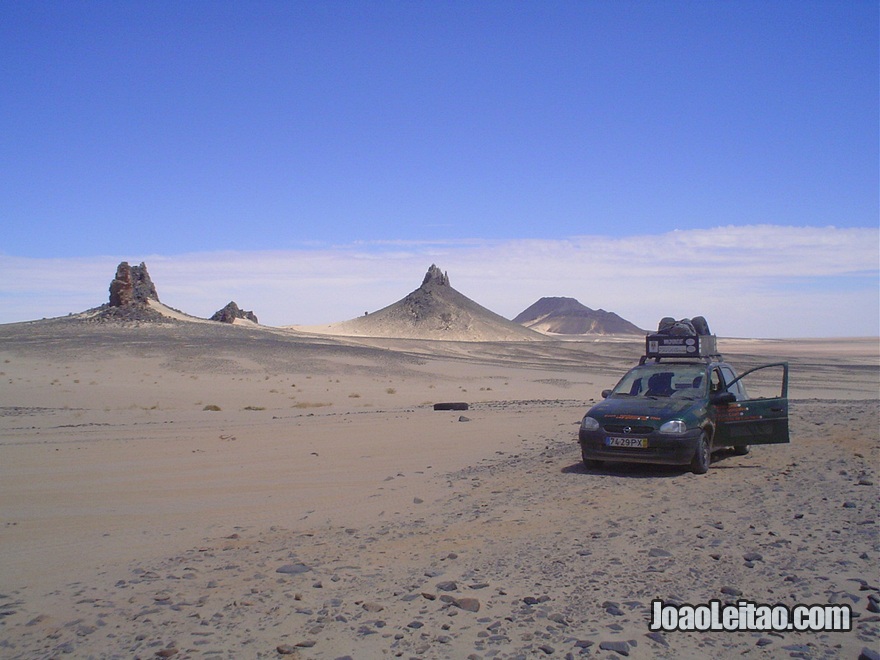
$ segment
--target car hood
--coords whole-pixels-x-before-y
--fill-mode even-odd
[[[598,403],[589,410],[588,415],[600,420],[603,418],[654,421],[664,421],[670,419],[684,417],[688,412],[700,407],[703,402],[696,400],[662,398],[654,399],[639,397],[614,396]]]

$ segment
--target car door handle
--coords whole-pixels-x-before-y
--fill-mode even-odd
[[[781,407],[771,407],[770,410],[772,412],[784,412],[785,409]]]

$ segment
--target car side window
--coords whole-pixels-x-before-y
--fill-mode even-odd
[[[735,395],[738,401],[747,399],[745,391],[740,380],[728,388],[729,391]],[[726,366],[721,366],[720,369],[724,378],[725,383],[731,383],[737,378],[730,368]]]

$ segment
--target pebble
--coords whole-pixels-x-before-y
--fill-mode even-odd
[[[475,598],[461,598],[454,600],[453,604],[460,609],[467,611],[474,612],[479,612],[481,605],[479,600]]]
[[[659,632],[652,632],[645,635],[649,638],[665,647],[669,647],[669,643],[666,640],[663,634]]]
[[[295,575],[300,574],[307,572],[311,570],[311,568],[301,563],[294,563],[292,564],[287,564],[283,565],[276,569],[276,573]]]
[[[627,657],[629,656],[630,646],[626,641],[601,641],[599,647],[602,650],[612,651]]]

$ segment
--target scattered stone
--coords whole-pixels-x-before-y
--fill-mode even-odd
[[[668,647],[669,645],[665,638],[663,634],[659,632],[653,632],[645,634],[647,637],[655,642],[660,644],[665,647]]]
[[[627,657],[629,656],[630,646],[626,641],[601,641],[599,647],[600,649],[615,652]]]
[[[461,598],[454,600],[453,604],[460,609],[467,611],[474,612],[479,612],[481,604],[479,600],[475,598]]]
[[[293,563],[284,565],[276,569],[277,573],[293,575],[301,574],[307,572],[311,570],[311,568],[301,563]]]
[[[763,556],[757,552],[748,552],[743,555],[744,561],[748,562],[752,562],[759,561],[763,560]]]
[[[297,653],[297,649],[293,646],[288,644],[276,646],[276,650],[279,655],[292,655]]]
[[[620,609],[619,605],[615,603],[610,603],[605,606],[605,612],[614,616],[622,616],[626,613],[621,609]]]
[[[671,553],[663,549],[657,548],[653,548],[648,552],[649,557],[672,557]]]
[[[459,587],[455,581],[443,581],[436,584],[436,588],[440,590],[449,592],[454,591]]]

